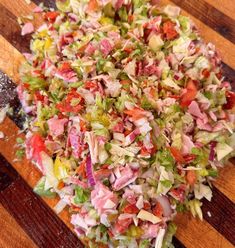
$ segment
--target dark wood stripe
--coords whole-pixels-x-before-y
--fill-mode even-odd
[[[4,105],[9,104],[13,111],[7,115],[16,123],[16,124],[21,130],[25,121],[25,115],[20,111],[21,109],[21,105],[17,95],[16,88],[16,84],[9,79],[7,75],[0,71],[0,96],[1,94],[0,101],[0,108],[6,106]]]
[[[19,176],[18,174],[13,168],[0,153],[0,192],[4,190],[16,180]]]
[[[225,74],[226,79],[230,81],[233,91],[235,91],[235,70],[228,66],[227,64],[223,63],[222,64],[222,69],[224,76]]]
[[[1,12],[0,19],[0,25],[1,35],[22,53],[24,52],[28,52],[30,51],[29,47],[31,36],[32,35],[21,36],[21,29],[19,25],[15,16],[6,8],[0,3],[0,8]]]
[[[0,171],[4,176],[4,180],[0,180],[1,189],[0,194],[0,202],[3,206],[16,220],[19,224],[37,245],[42,248],[48,247],[49,248],[60,248],[64,247],[69,248],[80,248],[84,247],[83,245],[76,236],[59,218],[46,204],[41,198],[34,194],[31,188],[26,183],[17,173],[9,163],[5,160],[0,153]]]
[[[51,8],[56,8],[55,0],[32,0],[34,3],[38,5],[42,2],[43,2],[44,6]]]
[[[179,240],[175,237],[173,237],[173,241],[172,239],[175,248],[186,248],[184,244]]]
[[[228,198],[215,187],[213,189],[213,197],[211,203],[206,200],[203,201],[203,205],[202,209],[204,214],[204,219],[212,226],[221,234],[234,245],[235,245],[235,224],[234,226],[235,220],[235,204]],[[207,213],[209,212],[211,214],[211,218]]]
[[[235,43],[235,20],[221,12],[220,11],[203,0],[196,0],[198,1],[190,0],[171,0],[171,1],[197,18],[227,39],[234,43]]]

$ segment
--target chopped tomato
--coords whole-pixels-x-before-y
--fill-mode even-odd
[[[79,112],[83,109],[84,99],[80,96],[79,92],[78,94],[74,88],[70,93],[68,93],[67,97],[61,102],[56,105],[56,107],[59,111],[64,112],[78,113]],[[76,99],[80,102],[74,106],[71,105],[73,99]]]
[[[148,150],[148,149],[145,148],[147,147],[143,146],[141,148],[140,155],[145,156],[151,155],[150,154]]]
[[[158,217],[162,217],[163,213],[163,208],[159,202],[158,201],[152,211],[153,214]]]
[[[193,80],[189,80],[189,81],[186,88],[187,91],[181,96],[181,100],[180,104],[182,107],[186,107],[190,105],[191,103],[195,98],[197,94],[197,88],[195,82]]]
[[[163,25],[163,32],[166,36],[167,40],[171,40],[176,38],[178,35],[177,31],[175,30],[175,26],[176,24],[171,21],[166,21]]]
[[[130,48],[127,47],[123,49],[125,50],[124,51],[128,53],[131,53],[133,50],[133,48],[128,47]],[[130,81],[128,80],[121,80],[124,81]]]
[[[44,96],[42,95],[41,94],[39,91],[35,91],[34,94],[35,101],[39,101],[43,102],[44,100]]]
[[[131,110],[125,110],[124,113],[130,116],[135,120],[141,119],[141,118],[145,117],[145,111],[139,108],[134,108]]]
[[[139,210],[136,206],[135,204],[130,204],[126,205],[123,209],[124,214],[125,213],[132,214],[136,214],[140,211]]]
[[[88,4],[88,6],[87,10],[90,11],[97,11],[99,7],[99,6],[96,0],[90,0]]]
[[[29,145],[31,149],[32,147],[32,159],[37,162],[40,163],[41,163],[41,158],[40,154],[42,151],[46,152],[46,147],[44,143],[44,140],[41,135],[40,135],[36,133],[30,138]]]
[[[223,108],[228,110],[233,108],[235,105],[235,93],[230,91],[227,91],[226,94],[226,100],[227,100],[226,104],[223,105]]]
[[[204,77],[205,78],[209,78],[210,74],[210,71],[208,69],[204,69],[202,72],[202,74]]]
[[[96,82],[89,81],[85,82],[85,85],[84,85],[86,89],[87,89],[93,92],[96,91],[100,90],[99,89],[99,87],[97,83]]]
[[[55,11],[51,11],[53,12],[47,12],[45,15],[45,19],[46,19],[52,23],[54,23],[57,17],[58,15],[59,17],[59,12]]]
[[[80,178],[87,178],[86,171],[86,159],[84,159],[80,164],[78,168],[77,166],[76,173],[80,176],[82,177]]]
[[[113,231],[114,233],[119,234],[123,234],[128,228],[133,221],[133,219],[131,218],[126,218],[128,219],[124,219],[120,220],[118,219],[114,226]]]
[[[197,177],[196,172],[193,170],[189,170],[188,172],[187,170],[186,176],[186,180],[188,183],[188,184],[192,186],[193,185],[196,183]]]
[[[180,98],[180,96],[176,95],[169,95],[168,97],[176,99],[176,100]]]
[[[188,155],[184,155],[183,157],[186,163],[188,163],[192,161],[196,158],[196,155],[192,154],[186,154]]]
[[[80,123],[79,121],[81,131],[84,132],[87,130],[85,121],[84,121],[81,119],[80,118]]]
[[[146,201],[145,200],[144,205],[143,209],[146,210],[150,210],[151,208],[151,206],[149,202]]]
[[[175,160],[180,163],[184,163],[185,161],[185,160],[181,152],[181,151],[174,147],[169,147],[171,153]]]
[[[71,66],[69,62],[63,62],[60,66],[59,71],[63,72],[66,71],[71,70]]]
[[[57,187],[59,190],[63,188],[65,185],[63,181],[60,181]]]
[[[181,202],[183,202],[185,198],[185,195],[186,185],[183,184],[178,187],[179,188],[171,189],[170,191],[173,196]]]
[[[111,175],[111,170],[107,169],[101,169],[97,171],[95,171],[94,175],[96,180],[101,180],[107,178]]]

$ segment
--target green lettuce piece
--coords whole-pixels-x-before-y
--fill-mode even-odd
[[[174,165],[174,159],[171,155],[170,151],[167,149],[163,149],[165,150],[159,151],[157,153],[156,158],[158,162],[159,162],[161,166],[164,166],[167,171],[173,171]]]
[[[29,75],[27,75],[22,78],[23,82],[24,82],[30,85],[30,89],[33,90],[38,90],[43,89],[48,85],[46,81],[44,79],[36,77],[33,77]]]
[[[195,165],[198,164],[202,167],[205,167],[208,163],[209,155],[209,151],[204,148],[194,148],[196,147],[192,148],[191,153],[195,155],[196,155],[196,157],[194,161],[193,162]]]
[[[188,17],[180,15],[178,18],[179,22],[184,33],[188,34],[188,32],[189,34],[191,30],[190,29],[190,19]]]
[[[139,243],[139,248],[148,248],[150,244],[150,241],[146,239],[147,240],[141,240],[140,245]]]
[[[205,145],[209,143],[219,137],[220,133],[221,132],[210,132],[204,131],[200,131],[195,135],[195,139],[199,142]]]
[[[75,191],[75,196],[74,200],[75,204],[78,204],[87,202],[89,198],[90,194],[89,190],[84,189],[78,186],[76,186]]]
[[[177,228],[177,226],[172,222],[171,221],[168,225],[166,234],[165,234],[162,245],[162,248],[173,248],[174,246],[172,244],[172,240],[174,235],[175,235]]]
[[[46,178],[44,175],[38,182],[34,188],[33,191],[37,194],[41,196],[52,198],[56,196],[56,193],[51,191],[52,190],[47,189],[49,190],[45,190],[45,184]]]

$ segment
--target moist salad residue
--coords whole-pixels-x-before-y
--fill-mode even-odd
[[[235,142],[235,116],[232,110],[235,104],[235,95],[231,90],[230,83],[225,80],[221,72],[221,60],[213,45],[204,43],[197,30],[188,17],[181,15],[179,7],[167,6],[162,8],[147,1],[138,0],[61,0],[57,2],[58,11],[38,6],[33,12],[43,15],[45,23],[35,31],[32,23],[27,23],[23,26],[22,35],[33,32],[30,46],[32,53],[25,54],[27,61],[20,69],[21,80],[17,90],[24,111],[28,117],[28,123],[25,147],[27,158],[34,162],[43,175],[34,190],[40,195],[50,197],[57,195],[61,198],[55,208],[57,214],[65,208],[71,213],[71,222],[77,235],[90,247],[146,248],[151,247],[161,248],[172,247],[171,241],[177,227],[172,222],[177,212],[191,211],[193,216],[197,216],[202,220],[201,201],[204,197],[210,201],[212,196],[211,183],[217,176],[219,168],[234,154]]]

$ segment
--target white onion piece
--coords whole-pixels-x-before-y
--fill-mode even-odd
[[[169,201],[167,197],[165,196],[159,196],[158,195],[157,200],[161,205],[163,209],[163,213],[164,217],[169,217],[172,213],[172,209]]]
[[[62,212],[62,210],[66,207],[67,203],[61,199],[55,206],[54,208],[53,208],[57,215],[58,214],[61,212]]]

